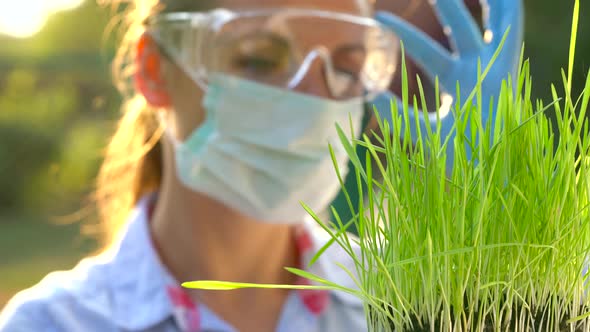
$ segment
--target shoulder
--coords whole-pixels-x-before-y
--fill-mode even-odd
[[[108,264],[100,257],[83,259],[76,267],[69,271],[52,272],[36,285],[19,293],[13,298],[9,302],[0,314],[0,332],[35,331],[67,331],[83,328],[85,322],[101,322],[105,328],[104,322],[108,322],[110,304],[110,289],[105,281]]]
[[[166,288],[170,276],[158,257],[151,244],[146,214],[147,200],[142,200],[131,214],[125,228],[121,231],[120,238],[109,249],[99,256],[84,259],[72,270],[51,273],[35,286],[20,293],[14,297],[0,315],[0,332],[37,331],[91,331],[144,330],[167,323],[173,312]]]

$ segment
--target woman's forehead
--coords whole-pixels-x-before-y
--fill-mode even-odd
[[[368,14],[363,11],[369,6],[369,0],[161,0],[165,11],[199,11],[222,7],[230,9],[244,9],[280,7],[292,7],[316,9],[357,14]]]
[[[358,14],[360,13],[359,0],[223,0],[219,2],[224,4],[227,7],[245,8],[250,7],[292,7],[309,8]]]

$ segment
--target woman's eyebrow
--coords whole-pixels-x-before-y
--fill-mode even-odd
[[[358,43],[343,43],[341,44],[337,44],[333,51],[334,52],[350,51],[351,52],[357,51],[364,52],[366,48],[364,44]]]
[[[255,41],[269,41],[283,46],[291,44],[288,38],[289,37],[273,31],[253,31],[246,34],[241,35],[234,38],[230,38],[224,41],[226,43],[233,44],[242,42]]]
[[[160,2],[163,6],[163,12],[185,12],[204,11],[213,9],[218,7],[218,1],[214,0],[161,0]]]

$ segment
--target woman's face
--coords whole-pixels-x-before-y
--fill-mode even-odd
[[[180,69],[177,65],[164,59],[163,70],[165,87],[170,97],[172,110],[169,114],[168,123],[173,126],[172,130],[179,139],[185,139],[203,122],[205,115],[201,105],[204,91]],[[284,7],[306,8],[313,9],[346,13],[358,15],[363,15],[362,9],[358,2],[366,0],[234,0],[223,0],[214,2],[214,7],[235,10],[241,10]],[[316,43],[316,40],[320,40],[324,43],[336,44],[345,43],[352,39],[359,38],[357,29],[351,26],[351,30],[343,29],[341,24],[336,28],[326,27],[320,31],[304,27],[298,27],[297,34],[310,43]],[[303,78],[294,89],[295,91],[321,97],[329,98],[330,94],[324,77],[322,60],[316,59]],[[329,49],[332,45],[327,45]]]

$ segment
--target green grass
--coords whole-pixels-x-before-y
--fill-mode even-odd
[[[94,241],[80,234],[80,224],[57,225],[34,218],[14,217],[0,217],[0,310],[11,297],[18,291],[36,284],[49,272],[57,270],[70,269],[83,257],[94,250]]]
[[[521,58],[521,68],[515,80],[507,79],[491,105],[483,104],[481,82],[494,60],[484,69],[478,67],[478,83],[467,100],[453,108],[455,134],[443,136],[440,125],[418,133],[412,142],[409,132],[408,96],[404,93],[402,102],[392,103],[392,121],[383,121],[377,116],[380,131],[358,138],[347,136],[348,130],[338,128],[342,143],[352,161],[361,199],[357,210],[348,200],[351,211],[361,211],[352,219],[360,238],[352,238],[345,233],[345,222],[334,212],[338,227],[330,228],[308,208],[309,213],[331,236],[334,242],[350,255],[356,266],[358,290],[347,289],[301,271],[291,271],[333,289],[338,289],[356,295],[365,302],[369,331],[479,331],[483,330],[540,331],[587,330],[590,325],[590,299],[586,296],[588,276],[585,272],[590,251],[590,125],[586,116],[590,100],[590,71],[583,94],[579,98],[571,94],[571,76],[573,71],[579,3],[575,2],[568,75],[563,71],[563,87],[552,86],[553,102],[548,105],[532,99],[532,81],[529,61]],[[249,287],[273,287],[277,286],[198,281],[184,284],[185,287],[226,290]],[[407,79],[402,55],[402,90],[407,91]],[[488,121],[482,121],[486,107],[497,111]],[[545,114],[548,109],[555,110],[556,122],[552,124]],[[449,147],[453,147],[453,161],[450,170],[447,161]],[[361,157],[356,154],[357,145],[366,148],[367,154]],[[422,93],[417,100],[425,100]]]

